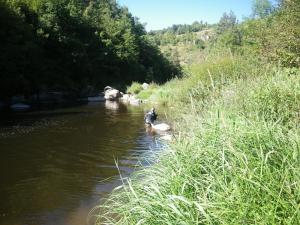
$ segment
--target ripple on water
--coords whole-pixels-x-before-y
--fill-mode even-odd
[[[33,224],[80,225],[84,224],[89,210],[95,206],[101,198],[107,195],[112,189],[120,184],[120,171],[122,177],[126,177],[141,165],[148,165],[147,156],[158,151],[162,145],[156,137],[148,135],[144,128],[143,121],[143,109],[136,107],[125,107],[121,105],[106,105],[102,103],[91,105],[38,113],[10,115],[0,118],[0,173],[1,177],[0,192],[0,214],[5,214],[5,218],[0,218],[0,225],[15,224],[13,225]]]

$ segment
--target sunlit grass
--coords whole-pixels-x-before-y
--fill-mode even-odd
[[[135,94],[137,94],[143,90],[142,84],[141,84],[137,82],[133,82],[130,86],[127,87],[126,93]]]
[[[140,99],[144,100],[149,99],[152,94],[155,93],[156,90],[159,86],[155,83],[150,83],[147,89],[143,90],[140,92],[139,93],[137,97]]]
[[[152,166],[138,171],[130,178],[124,179],[124,184],[112,193],[107,202],[97,209],[98,224],[143,224],[156,225],[167,224],[171,225],[180,224],[298,224],[300,220],[300,136],[299,128],[300,110],[300,71],[290,71],[261,64],[254,59],[229,55],[205,62],[201,65],[193,65],[187,68],[185,77],[173,80],[162,86],[154,88],[150,100],[170,106],[174,112],[173,121],[177,138],[157,157],[157,162]]]

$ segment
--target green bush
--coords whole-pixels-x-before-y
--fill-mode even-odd
[[[137,82],[134,82],[130,85],[132,86],[127,87],[127,91],[125,92],[133,94],[137,94],[143,90],[143,88],[141,84]]]
[[[150,83],[147,89],[143,90],[140,93],[139,91],[138,97],[139,99],[146,100],[150,98],[151,95],[152,97],[152,94],[156,91],[159,86],[158,85],[154,83]]]
[[[293,124],[299,122],[300,102],[300,76],[299,71],[292,75],[289,70],[277,69],[269,72],[269,74],[256,78],[252,78],[240,81],[231,88],[231,91],[234,90],[234,98],[230,99],[226,99],[228,107],[239,107],[234,109],[248,118],[252,120],[260,120],[273,123],[280,123],[288,127]],[[228,93],[223,92],[223,99],[231,92],[227,89]],[[243,85],[247,82],[247,86]]]

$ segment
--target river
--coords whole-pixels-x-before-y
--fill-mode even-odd
[[[120,184],[118,171],[116,167],[116,160],[123,177],[127,176],[138,168],[139,161],[141,157],[159,150],[162,146],[157,137],[146,133],[143,121],[144,108],[120,105],[116,103],[96,103],[73,107],[57,108],[49,110],[41,110],[18,113],[0,113],[0,120],[0,212],[0,225],[87,225],[87,216],[91,209],[104,199],[112,189]]]

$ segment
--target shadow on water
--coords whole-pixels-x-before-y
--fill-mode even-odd
[[[64,115],[79,114],[88,113],[85,111],[79,111],[81,106],[87,105],[82,103],[77,103],[75,104],[68,104],[64,105],[58,104],[47,105],[37,106],[32,107],[30,110],[26,111],[15,111],[8,109],[4,109],[0,110],[0,128],[2,128],[6,126],[10,127],[11,126],[23,124],[28,125],[32,125],[31,122],[34,122],[38,120],[38,119],[42,119]],[[79,109],[75,108],[73,107],[79,107]],[[72,109],[69,112],[68,109]]]
[[[35,111],[23,113],[1,114],[0,125],[0,175],[1,179],[0,190],[0,225],[38,224],[43,225],[80,225],[85,224],[87,215],[90,209],[119,183],[118,179],[119,175],[115,165],[115,160],[119,162],[119,167],[123,176],[127,176],[138,167],[136,166],[141,155],[161,149],[161,144],[157,138],[146,133],[143,123],[143,109],[139,107],[128,107],[112,102],[108,102],[51,110]]]

